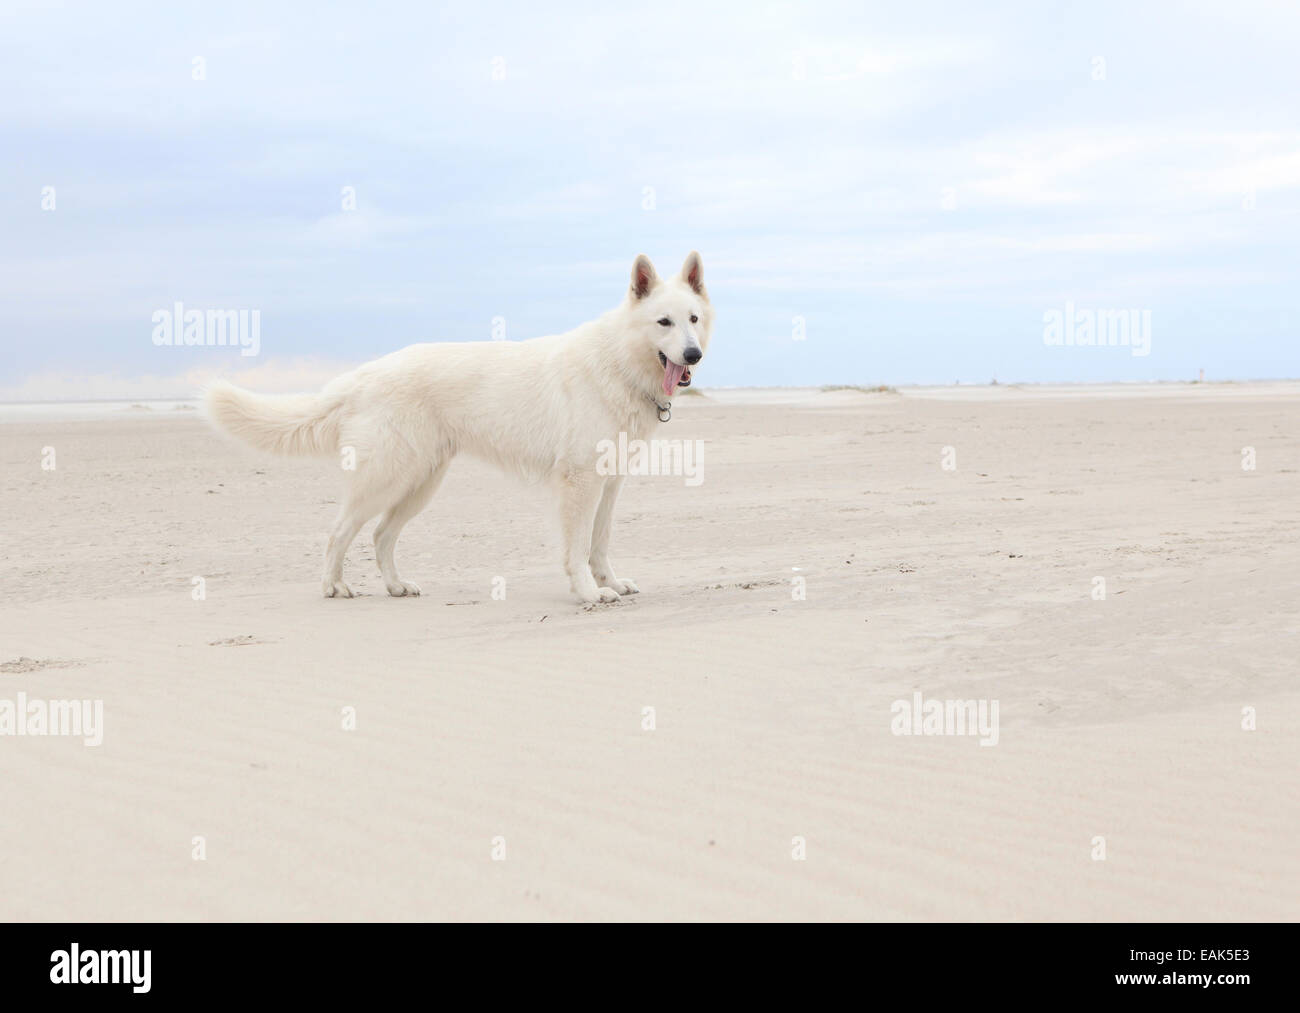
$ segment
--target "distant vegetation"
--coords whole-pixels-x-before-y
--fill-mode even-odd
[[[896,388],[886,385],[871,386],[857,385],[825,385],[820,388],[822,392],[831,392],[845,390],[854,390],[866,393],[897,393]]]

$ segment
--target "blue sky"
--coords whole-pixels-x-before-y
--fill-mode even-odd
[[[181,395],[218,371],[270,389],[312,388],[337,369],[419,340],[488,340],[494,316],[504,318],[508,340],[566,330],[621,300],[634,254],[646,251],[664,273],[699,248],[719,319],[700,385],[1142,380],[1300,376],[1300,100],[1300,7],[1292,3],[944,3],[374,4],[31,4],[9,0],[0,14],[0,399]],[[259,310],[262,352],[253,359],[222,348],[155,347],[150,316],[180,299],[189,308]],[[1075,307],[1151,311],[1151,351],[1045,346],[1044,313]],[[355,188],[356,211],[342,210],[343,187]],[[54,187],[55,209],[42,209],[43,188]]]

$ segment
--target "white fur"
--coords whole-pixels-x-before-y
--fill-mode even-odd
[[[390,595],[419,594],[419,587],[401,579],[394,564],[394,548],[402,527],[429,502],[454,455],[464,451],[488,460],[518,477],[549,480],[558,488],[566,570],[574,593],[584,602],[612,601],[638,590],[634,582],[617,577],[608,556],[612,515],[624,477],[597,474],[598,445],[602,440],[645,439],[658,424],[656,402],[664,403],[662,354],[682,365],[691,347],[706,349],[714,322],[698,253],[691,253],[678,276],[661,281],[644,255],[635,260],[628,294],[621,306],[567,333],[520,342],[418,344],[390,354],[333,380],[317,395],[261,396],[219,381],[205,392],[207,416],[216,426],[258,448],[286,454],[340,455],[343,448],[354,448],[355,470],[343,470],[347,491],[326,548],[323,590],[326,597],[353,596],[342,575],[344,555],[365,522],[381,514],[374,535],[378,564]]]

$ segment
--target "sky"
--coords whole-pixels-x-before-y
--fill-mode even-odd
[[[265,390],[313,389],[343,368],[418,341],[516,340],[565,331],[619,303],[636,253],[646,252],[666,275],[698,248],[718,320],[699,386],[1195,380],[1300,377],[1300,4],[1254,0],[1170,3],[788,3],[524,4],[362,3],[53,4],[3,0],[0,28],[0,401],[184,396],[217,373]],[[156,344],[157,320],[180,302],[185,310],[257,312],[257,356],[214,345]],[[1049,344],[1050,321],[1132,310],[1133,344]]]

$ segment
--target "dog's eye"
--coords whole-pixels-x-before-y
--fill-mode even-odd
[[[698,317],[695,315],[691,315],[690,320],[690,322],[694,324],[698,322]]]
[[[669,318],[665,317],[657,321],[659,325],[666,327],[671,326],[672,322]]]

